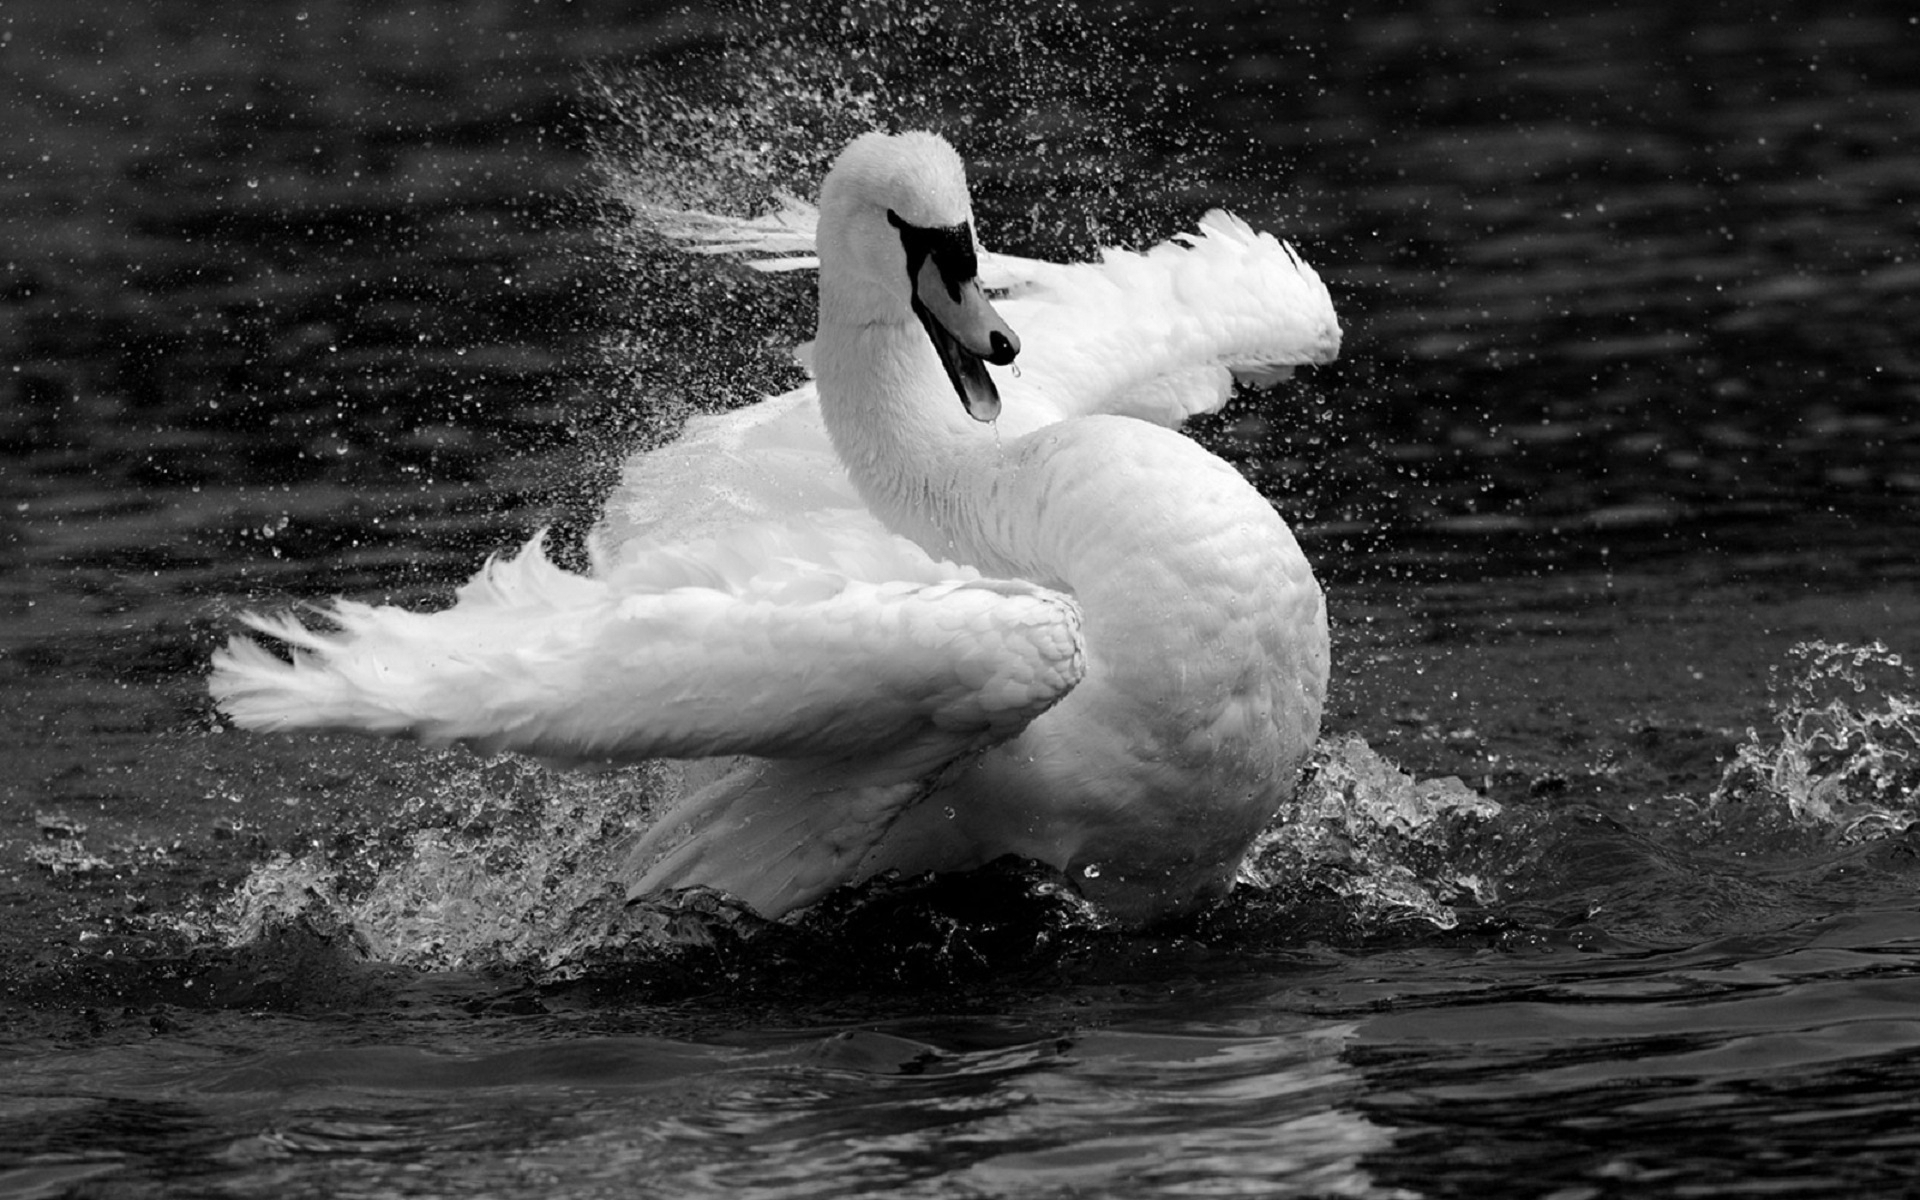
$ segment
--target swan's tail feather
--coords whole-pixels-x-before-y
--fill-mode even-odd
[[[785,592],[684,587],[629,592],[559,570],[533,544],[511,559],[492,561],[445,612],[423,614],[341,600],[324,612],[335,630],[318,629],[291,615],[249,615],[245,623],[291,650],[283,659],[243,636],[215,655],[210,687],[219,708],[243,727],[270,730],[343,730],[507,750],[572,761],[751,754],[772,757],[859,755],[919,744],[930,759],[1011,736],[1073,688],[1085,670],[1077,607],[1067,597],[1031,585],[984,580],[873,584],[813,569]]]

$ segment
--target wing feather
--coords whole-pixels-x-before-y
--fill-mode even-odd
[[[287,646],[290,659],[239,636],[215,657],[211,688],[219,708],[244,727],[268,730],[344,730],[522,752],[564,762],[746,754],[778,758],[816,758],[918,749],[895,763],[900,771],[929,771],[968,749],[1010,737],[1075,686],[1085,669],[1078,608],[1070,598],[1025,582],[981,579],[921,556],[921,579],[893,575],[906,549],[868,551],[810,530],[760,530],[696,547],[670,547],[625,561],[610,580],[570,574],[549,563],[537,538],[512,558],[491,561],[443,612],[420,613],[339,599],[321,613],[330,630],[288,614],[244,616],[247,626]]]

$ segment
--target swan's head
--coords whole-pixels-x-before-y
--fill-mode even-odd
[[[822,185],[818,234],[823,314],[830,303],[841,309],[837,316],[862,324],[888,322],[911,312],[924,328],[966,411],[979,421],[992,421],[999,414],[1000,398],[983,364],[1008,365],[1019,352],[1019,340],[987,300],[978,282],[971,207],[963,166],[957,153],[939,136],[924,132],[893,135],[870,133],[854,141],[838,158]]]

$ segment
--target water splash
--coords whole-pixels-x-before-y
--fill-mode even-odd
[[[1414,919],[1447,930],[1459,923],[1452,904],[1462,896],[1483,904],[1493,899],[1494,882],[1460,865],[1474,860],[1468,849],[1472,835],[1503,812],[1502,807],[1453,777],[1419,780],[1395,767],[1358,736],[1320,744],[1311,773],[1292,801],[1256,843],[1241,871],[1241,882],[1272,891],[1307,883],[1333,892],[1352,908],[1362,925],[1382,927]]]
[[[1815,640],[1793,646],[1787,666],[1774,668],[1769,684],[1772,730],[1749,729],[1708,802],[1708,811],[1718,817],[1772,817],[1844,844],[1863,842],[1910,825],[1920,814],[1920,703],[1913,695],[1913,670],[1883,644],[1853,645]]]
[[[679,788],[677,764],[663,763],[600,773],[560,773],[512,755],[485,761],[452,751],[426,756],[408,790],[417,797],[387,823],[260,863],[218,909],[182,927],[228,947],[260,943],[287,926],[314,931],[360,958],[430,971],[525,970],[551,982],[665,971],[729,957],[801,963],[883,945],[900,970],[927,977],[978,962],[1024,962],[1076,938],[1113,931],[1103,914],[1079,897],[1070,880],[1035,864],[1000,863],[964,878],[921,880],[885,877],[837,892],[792,921],[769,922],[722,895],[700,890],[630,903],[616,873],[628,841]],[[1464,895],[1484,903],[1493,885],[1459,864],[1473,860],[1473,837],[1502,809],[1453,778],[1418,780],[1396,769],[1357,737],[1322,745],[1314,775],[1249,856],[1240,881],[1286,905],[1291,888],[1307,887],[1312,905],[1335,897],[1342,927],[1376,931],[1414,921],[1444,929],[1457,924],[1451,904]]]
[[[792,919],[770,921],[726,895],[702,888],[629,900],[617,872],[632,837],[680,787],[676,763],[590,775],[562,774],[511,755],[480,764],[448,751],[419,786],[423,796],[387,825],[260,863],[215,912],[178,922],[181,932],[229,948],[271,946],[290,930],[351,958],[425,971],[511,971],[551,984],[619,981],[625,989],[703,987],[741,976],[916,981],[1049,958],[1064,940],[1111,926],[1057,871],[1009,859],[963,876],[905,879],[890,873],[837,891]]]
[[[789,350],[812,335],[812,277],[773,280],[686,259],[665,249],[642,215],[651,208],[690,209],[739,217],[762,213],[781,191],[811,199],[833,158],[856,135],[873,129],[935,128],[968,160],[981,237],[997,248],[1049,258],[1081,258],[1106,245],[1145,245],[1186,226],[1201,182],[1228,164],[1195,123],[1169,117],[1189,105],[1168,53],[1181,45],[1178,23],[1164,15],[1077,4],[1036,8],[1002,0],[959,6],[922,0],[874,0],[819,10],[776,3],[749,3],[706,40],[695,40],[641,63],[599,67],[586,84],[603,221],[596,241],[618,270],[605,308],[614,317],[601,349],[623,449],[671,439],[688,413],[720,411],[796,385],[801,377]]]
[[[613,870],[629,833],[677,789],[677,767],[662,763],[596,773],[557,773],[532,760],[509,756],[483,761],[453,750],[424,760],[412,801],[389,825],[298,854],[283,853],[259,865],[204,924],[204,932],[229,946],[254,942],[276,926],[299,923],[346,931],[369,958],[425,969],[476,969],[504,965],[552,968],[594,939],[593,917],[625,899]]]
[[[825,8],[748,2],[715,31],[718,39],[696,42],[637,66],[601,69],[592,92],[606,116],[596,154],[610,179],[642,190],[651,201],[698,208],[763,203],[774,186],[810,195],[829,161],[850,138],[872,129],[937,128],[975,168],[974,190],[984,212],[1027,219],[992,231],[994,241],[1014,250],[1087,253],[1102,244],[1165,236],[1198,172],[1220,167],[1227,159],[1212,142],[1176,64],[1189,32],[1175,14],[1088,4],[1032,5],[1005,0],[956,5],[933,0],[869,0]]]

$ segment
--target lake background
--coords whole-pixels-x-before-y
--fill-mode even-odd
[[[197,1194],[1608,1195],[1898,1192],[1920,1166],[1914,812],[1920,733],[1910,666],[1920,647],[1920,264],[1915,258],[1920,27],[1902,5],[1361,10],[1206,3],[1166,15],[1103,5],[863,5],[830,16],[576,4],[11,4],[0,23],[0,693],[0,1058],[0,1196]],[[604,918],[582,867],[640,784],[343,739],[258,738],[222,730],[204,696],[205,661],[242,608],[334,595],[436,604],[487,555],[546,527],[574,554],[620,459],[694,410],[744,402],[796,379],[785,352],[812,324],[807,286],[676,258],[625,228],[618,198],[632,192],[747,211],[780,185],[805,192],[851,132],[892,122],[940,127],[970,160],[983,239],[1045,256],[1158,240],[1222,204],[1293,241],[1329,282],[1347,330],[1343,361],[1204,422],[1197,434],[1241,465],[1294,523],[1329,593],[1336,657],[1320,805],[1255,863],[1263,881],[1197,927],[1128,937],[1095,928],[1013,879],[1012,918],[865,896],[799,930],[761,930],[724,912]]]

